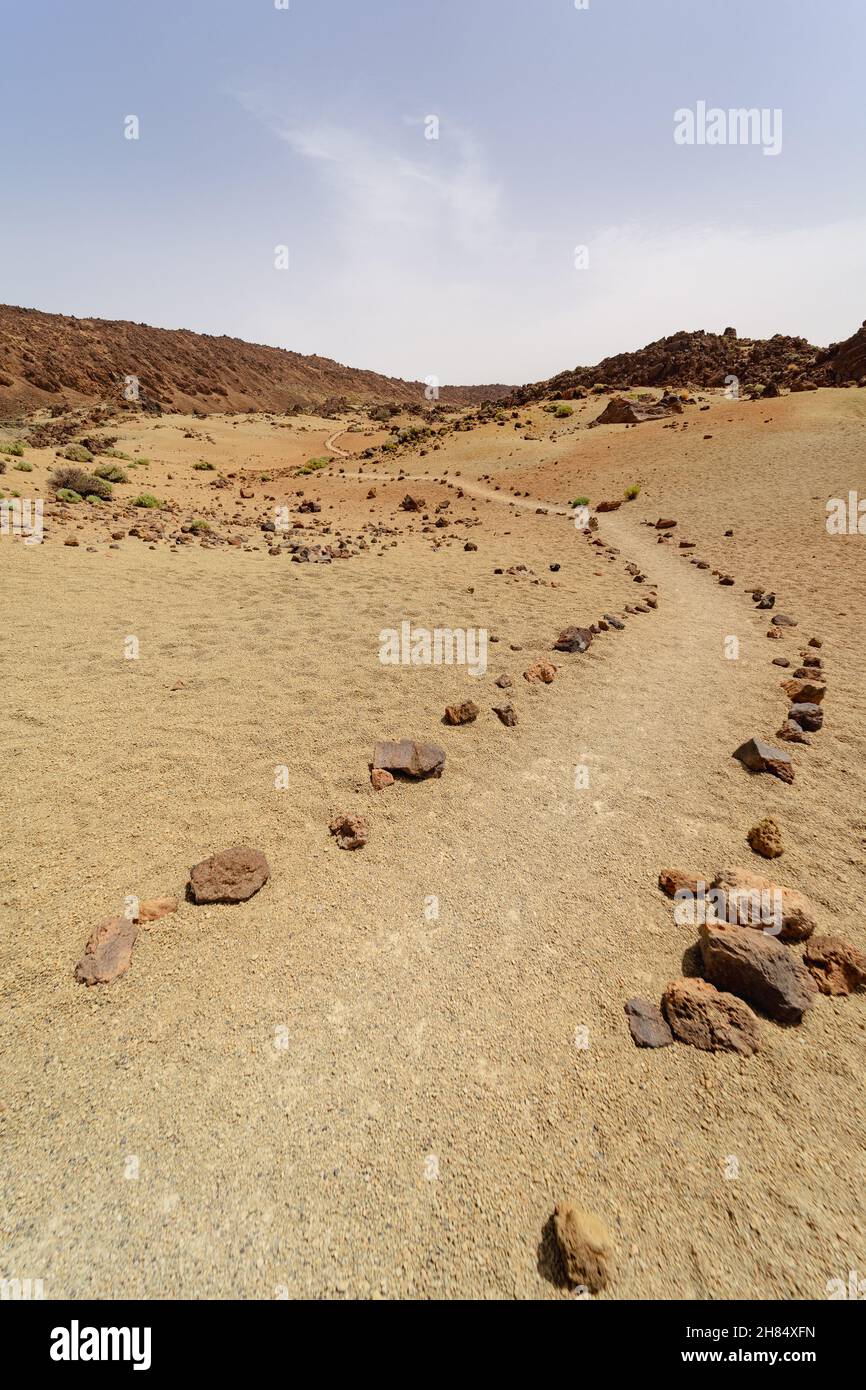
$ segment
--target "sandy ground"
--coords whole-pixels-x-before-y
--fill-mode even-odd
[[[622,1005],[691,969],[694,932],[677,924],[655,881],[665,865],[705,872],[732,860],[764,871],[743,837],[763,814],[778,817],[787,849],[773,871],[812,897],[821,926],[866,949],[866,774],[864,760],[866,537],[826,534],[825,500],[866,488],[866,392],[825,391],[763,404],[720,402],[687,413],[688,428],[585,429],[597,402],[561,425],[533,407],[530,431],[490,427],[449,437],[438,454],[366,465],[362,481],[351,458],[300,484],[351,534],[370,518],[403,530],[344,563],[298,566],[263,549],[155,548],[129,538],[110,551],[104,522],[54,523],[42,547],[1,538],[4,766],[0,887],[3,963],[2,1276],[44,1279],[47,1297],[391,1297],[564,1298],[547,1226],[554,1202],[568,1196],[603,1217],[616,1242],[611,1298],[823,1298],[827,1280],[866,1268],[864,1069],[866,998],[821,999],[799,1030],[762,1022],[762,1051],[747,1061],[677,1045],[652,1053],[632,1046]],[[189,865],[234,842],[263,849],[273,873],[262,893],[239,907],[181,907],[140,936],[128,974],[112,986],[83,989],[71,975],[91,926],[129,895],[182,894]],[[822,637],[829,687],[825,730],[795,756],[795,785],[747,775],[729,754],[748,735],[772,736],[787,709],[772,656],[796,654],[810,635]],[[379,663],[379,630],[407,620],[430,627],[482,626],[494,634],[487,674]],[[258,420],[196,422],[221,466],[304,461],[334,435],[333,421],[301,434]],[[404,735],[438,740],[449,755],[443,779],[372,792],[367,771],[376,738]],[[127,442],[152,458],[146,483],[218,506],[205,475],[178,472],[202,446],[168,421]],[[634,559],[658,587],[659,607],[573,657],[550,652],[556,631],[641,599],[624,567]],[[608,561],[556,511],[536,516],[535,505],[617,495],[637,481],[641,497],[600,521],[600,534],[622,552]],[[481,526],[427,535],[395,506],[408,486]],[[724,589],[640,524],[665,512],[736,585]],[[744,588],[768,585],[800,625],[772,643]],[[345,809],[369,817],[369,845],[344,854],[327,834],[329,817]],[[500,671],[513,675],[519,726],[505,729],[492,713]],[[444,728],[443,705],[468,696],[482,707],[475,725]],[[551,687],[529,687],[521,673],[540,656],[560,667]],[[251,518],[289,482],[258,488]],[[349,453],[371,442],[345,433],[331,441]],[[139,637],[139,660],[123,659],[126,636]],[[394,476],[366,500],[370,473]],[[574,767],[589,767],[589,787],[575,788]],[[740,638],[739,659],[724,657],[729,635]],[[53,459],[34,456],[36,485]],[[58,543],[83,525],[78,549]],[[534,574],[494,575],[522,563]],[[532,494],[509,507],[509,488]]]

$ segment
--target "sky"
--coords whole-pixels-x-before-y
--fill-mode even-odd
[[[406,378],[462,383],[531,381],[685,329],[736,327],[741,336],[799,333],[822,346],[849,336],[866,316],[866,3],[862,0],[521,0],[81,0],[0,0],[0,51],[4,55],[0,155],[0,301],[85,317],[115,318],[247,338]],[[749,140],[727,113],[743,107],[765,113]]]

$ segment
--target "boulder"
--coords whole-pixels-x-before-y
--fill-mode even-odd
[[[592,641],[592,634],[588,629],[577,626],[569,626],[560,631],[554,644],[554,649],[566,652],[585,652],[589,647]]]
[[[842,939],[834,936],[812,937],[805,950],[803,959],[805,965],[816,982],[819,991],[828,995],[848,995],[851,991],[866,989],[866,955]]]
[[[382,769],[413,778],[440,777],[444,769],[446,753],[440,746],[433,743],[420,743],[414,740],[403,739],[398,741],[390,740],[379,741],[375,746],[373,758],[373,769]]]
[[[799,1024],[814,1001],[815,986],[806,968],[774,937],[735,925],[704,923],[700,930],[700,944],[704,973],[707,979],[718,988],[735,994],[780,1023]]]
[[[781,687],[786,693],[793,704],[802,702],[820,704],[823,700],[826,693],[826,685],[816,683],[810,679],[796,679],[792,678],[782,682]]]
[[[196,904],[213,903],[235,904],[249,899],[262,888],[270,876],[270,868],[264,855],[259,851],[245,847],[236,846],[218,853],[192,867],[190,871],[188,894]]]
[[[748,1005],[731,993],[721,992],[704,979],[681,978],[668,985],[661,1000],[664,1014],[675,1037],[680,1041],[705,1051],[734,1051],[746,1057],[758,1051],[760,1041],[758,1021]]]
[[[364,847],[368,840],[368,826],[366,820],[362,817],[357,815],[341,813],[334,817],[329,824],[330,833],[336,837],[339,848],[346,850],[354,850]]]
[[[608,1230],[598,1217],[569,1202],[560,1202],[554,1208],[554,1230],[566,1278],[570,1284],[583,1286],[595,1294],[607,1286],[612,1273],[612,1241]]]
[[[632,998],[624,1006],[633,1040],[638,1047],[658,1048],[672,1044],[673,1034],[657,1006],[650,1001],[640,998]]]
[[[823,724],[823,709],[821,705],[809,702],[794,703],[790,708],[788,714],[788,720],[793,721],[803,729],[814,732],[820,730]]]
[[[817,925],[811,903],[804,894],[757,875],[740,865],[719,869],[711,886],[720,893],[719,910],[728,922],[769,931],[784,941],[797,942],[807,939],[815,930]]]
[[[736,749],[733,755],[750,771],[755,773],[766,772],[776,776],[787,783],[794,782],[794,771],[790,753],[777,749],[758,738],[751,738]]]
[[[766,858],[773,858],[781,856],[783,849],[780,829],[777,822],[771,817],[766,817],[749,829],[747,836],[748,843],[754,852]]]
[[[479,707],[472,701],[465,701],[461,703],[447,706],[444,715],[445,722],[451,725],[460,725],[474,722],[480,711]]]
[[[77,982],[90,986],[97,984],[111,983],[126,971],[130,964],[133,947],[139,932],[138,924],[124,917],[108,917],[99,922],[93,930],[86,944],[84,954],[75,967],[74,976]]]

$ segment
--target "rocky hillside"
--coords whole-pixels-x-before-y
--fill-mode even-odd
[[[339,408],[340,404],[423,403],[425,384],[387,377],[370,371],[349,368],[327,358],[183,330],[165,330],[131,322],[77,318],[0,305],[0,419],[24,409],[90,404],[101,401],[122,403],[124,378],[137,376],[142,398],[167,410],[215,412],[257,410],[284,411],[296,406]],[[501,397],[511,388],[500,385],[440,388],[440,400],[452,404],[468,404]]]
[[[568,398],[601,383],[616,391],[637,387],[723,387],[727,376],[736,376],[741,384],[789,386],[793,389],[806,389],[818,385],[840,385],[866,378],[866,325],[843,343],[820,349],[803,338],[778,334],[767,340],[740,338],[730,326],[721,334],[698,331],[683,331],[658,340],[637,351],[618,354],[589,367],[580,367],[560,373],[546,381],[524,385],[513,394],[518,402],[550,398]]]

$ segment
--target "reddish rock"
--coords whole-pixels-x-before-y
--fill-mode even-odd
[[[409,512],[415,512],[423,510],[425,504],[424,499],[419,499],[415,498],[409,494],[406,494],[399,505],[402,510]]]
[[[381,791],[394,784],[395,779],[389,771],[379,768],[373,768],[371,771],[371,782],[374,790]]]
[[[811,741],[807,735],[796,721],[789,719],[776,731],[776,737],[784,741],[788,741],[796,743],[810,745]]]
[[[433,743],[421,743],[408,739],[379,741],[375,746],[373,760],[373,769],[385,769],[391,772],[415,778],[438,777],[443,774],[446,752],[439,746]]]
[[[746,1057],[758,1050],[760,1041],[758,1021],[748,1005],[731,993],[721,992],[705,980],[681,978],[668,985],[662,999],[662,1008],[671,1030],[678,1040],[705,1051],[734,1051]]]
[[[560,1202],[554,1208],[554,1230],[566,1278],[571,1285],[583,1286],[592,1293],[600,1292],[608,1283],[613,1271],[613,1249],[610,1234],[599,1218],[569,1202]]]
[[[133,947],[139,932],[138,924],[124,917],[109,917],[97,924],[86,944],[84,954],[76,966],[74,974],[77,982],[90,986],[97,984],[111,983],[126,971],[130,964]]]
[[[814,1000],[815,986],[806,968],[775,937],[734,925],[704,923],[700,929],[700,943],[705,977],[720,989],[735,994],[780,1023],[799,1024]]]
[[[510,702],[501,706],[493,707],[494,711],[502,723],[510,728],[514,726],[518,723],[517,715],[512,704]]]
[[[354,850],[364,847],[368,840],[368,824],[362,816],[349,814],[339,814],[333,818],[329,824],[330,833],[336,837],[338,845],[345,850]]]
[[[670,530],[676,527],[677,523],[676,520],[659,518],[655,524],[656,529],[663,530]]]
[[[524,679],[531,683],[541,682],[549,685],[553,680],[555,676],[557,668],[551,663],[544,661],[538,661],[524,672]]]
[[[221,903],[232,904],[247,900],[260,890],[270,877],[269,863],[261,852],[245,847],[236,846],[220,852],[191,867],[188,889],[191,899],[197,903]]]
[[[685,890],[697,896],[699,880],[696,876],[690,875],[678,869],[667,869],[660,872],[658,882],[659,888],[668,896],[673,898],[677,892]]]
[[[842,939],[834,936],[824,936],[811,939],[805,950],[803,960],[815,981],[820,992],[829,995],[845,996],[854,991],[866,988],[866,955]]]
[[[826,685],[816,683],[809,679],[796,679],[792,678],[782,682],[781,687],[786,693],[793,704],[802,702],[820,704],[826,693]]]
[[[480,711],[478,706],[473,701],[465,701],[459,704],[446,706],[444,718],[449,725],[460,725],[474,722]]]
[[[178,899],[171,897],[160,898],[140,901],[138,916],[135,920],[143,924],[149,924],[175,912],[178,906]]]
[[[798,942],[807,939],[815,930],[817,925],[811,903],[803,893],[755,874],[743,867],[735,866],[719,869],[711,886],[720,893],[719,910],[728,922],[759,929],[778,928],[774,933],[783,941]]]
[[[622,505],[622,500],[609,501],[600,501],[595,507],[596,513],[603,513],[615,511]]]
[[[667,1046],[673,1043],[673,1034],[657,1006],[650,1001],[640,998],[633,998],[626,1002],[625,1009],[632,1038],[637,1046],[653,1048]]]
[[[511,688],[513,685],[513,680],[511,676],[506,673],[502,673],[494,682],[497,687],[504,689]]]

